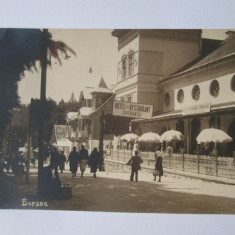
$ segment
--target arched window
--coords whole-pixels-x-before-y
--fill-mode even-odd
[[[177,96],[177,100],[179,103],[183,103],[184,99],[184,92],[181,88],[180,90],[178,90]]]
[[[200,89],[198,85],[195,85],[192,90],[192,98],[197,101],[199,100],[200,96]]]
[[[210,93],[213,97],[217,97],[219,93],[220,87],[219,86],[219,82],[217,80],[213,80],[210,85]]]
[[[165,104],[167,107],[169,106],[170,102],[170,97],[169,93],[166,93],[164,98]]]
[[[231,87],[232,91],[234,91],[235,93],[235,76],[234,74],[231,80]]]
[[[220,123],[220,118],[218,117],[211,117],[209,121],[209,128],[215,128],[220,129],[221,121]]]

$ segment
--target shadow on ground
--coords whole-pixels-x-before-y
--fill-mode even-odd
[[[168,191],[167,188],[161,189],[163,184],[150,182],[131,182],[127,180],[117,179],[113,179],[105,176],[94,179],[90,175],[83,178],[76,178],[72,179],[70,174],[64,174],[60,177],[63,184],[70,184],[72,188],[72,198],[67,200],[51,200],[44,198],[40,198],[36,197],[36,177],[31,177],[31,184],[19,186],[19,208],[26,209],[39,209],[62,210],[91,211],[116,212],[137,212],[176,213],[207,214],[235,214],[235,199],[203,195],[198,195],[187,193]],[[22,199],[26,199],[28,202],[33,201],[46,202],[46,205],[32,208],[32,206],[22,206]]]

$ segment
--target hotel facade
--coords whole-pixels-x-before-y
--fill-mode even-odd
[[[227,32],[227,39],[223,41],[207,39],[202,39],[202,30],[113,30],[112,35],[118,38],[119,60],[117,66],[117,82],[115,90],[116,96],[115,100],[144,104],[153,105],[153,114],[152,119],[148,120],[144,119],[131,119],[132,131],[139,135],[151,131],[160,134],[170,129],[179,130],[184,134],[185,138],[183,145],[187,153],[195,153],[197,145],[196,138],[201,130],[212,127],[221,129],[227,133],[233,138],[233,142],[219,144],[219,155],[228,156],[232,156],[235,149],[235,49],[235,33],[231,31]],[[174,152],[179,151],[180,144],[174,143]]]

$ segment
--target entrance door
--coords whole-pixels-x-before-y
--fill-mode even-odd
[[[180,133],[184,134],[184,123],[183,119],[181,119],[177,121],[176,126],[176,130],[182,132]],[[180,148],[182,147],[186,147],[184,145],[184,142],[182,141],[177,141],[176,144],[176,152],[180,152]]]
[[[229,126],[228,130],[227,134],[228,132],[228,134],[233,140],[232,142],[228,143],[228,154],[229,156],[233,156],[233,152],[235,151],[235,118],[233,118],[233,120]]]
[[[201,130],[201,124],[199,118],[194,118],[191,123],[191,151],[189,152],[194,153],[195,153],[197,145],[197,143],[196,139],[199,134]]]

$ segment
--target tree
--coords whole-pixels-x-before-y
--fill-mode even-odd
[[[70,97],[69,102],[75,103],[76,101],[75,97],[74,92],[72,92]]]
[[[0,41],[0,121],[0,138],[3,138],[5,133],[6,128],[9,123],[12,116],[11,111],[14,108],[19,106],[18,83],[24,76],[24,71],[27,70],[32,71],[32,68],[37,69],[35,65],[36,61],[40,61],[42,57],[43,37],[42,31],[38,29],[0,29],[1,34]],[[56,59],[61,65],[61,58],[60,60],[61,53],[65,55],[65,59],[69,57],[67,53],[68,51],[75,55],[77,54],[64,43],[60,41],[53,41],[50,32],[47,36],[48,50],[49,55],[50,53],[50,58],[52,57]],[[48,65],[51,65],[50,61],[48,61]]]

